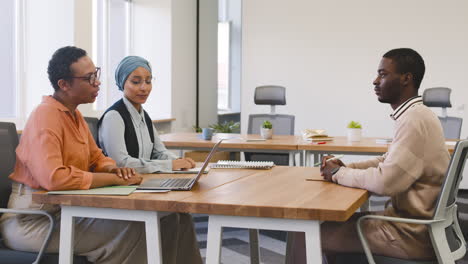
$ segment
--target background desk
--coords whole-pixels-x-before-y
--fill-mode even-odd
[[[349,188],[322,181],[305,181],[309,177],[320,178],[318,168],[294,167],[282,167],[278,166],[270,170],[249,170],[215,169],[204,175],[192,191],[147,194],[143,193],[138,193],[127,196],[111,196],[49,195],[40,192],[33,194],[33,201],[40,203],[60,204],[64,208],[78,208],[82,211],[89,209],[89,217],[95,217],[93,213],[97,207],[117,214],[121,212],[145,212],[164,211],[175,212],[204,213],[210,215],[210,222],[208,238],[207,263],[218,263],[220,247],[220,228],[210,228],[224,222],[229,221],[246,228],[273,229],[291,231],[303,231],[307,233],[307,254],[309,263],[320,263],[321,259],[320,238],[320,221],[345,221],[368,199],[368,192],[364,190]],[[62,264],[71,256],[72,250],[62,249],[62,245],[72,244],[73,234],[73,229],[63,228],[61,232],[60,252]],[[151,175],[144,178],[167,177],[167,175]],[[62,217],[62,226],[67,220]],[[148,249],[148,254],[153,251]],[[62,258],[62,253],[67,256]]]
[[[204,140],[200,138],[201,134],[193,133],[168,133],[160,136],[161,140],[168,149],[191,150],[210,150],[220,139],[224,139],[219,148],[220,150],[227,151],[238,151],[261,152],[272,152],[277,153],[282,152],[289,153],[289,166],[293,165],[294,154],[297,153],[297,148],[298,144],[301,140],[300,136],[284,135],[274,135],[272,139],[261,141],[248,141],[248,139],[261,139],[260,135],[234,134],[220,133],[216,133],[211,140]]]

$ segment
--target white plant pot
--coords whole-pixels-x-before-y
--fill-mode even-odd
[[[272,139],[273,133],[273,129],[270,129],[261,127],[260,130],[261,137],[264,139]]]
[[[360,128],[348,128],[347,133],[347,135],[348,141],[352,142],[356,142],[361,141],[362,133],[362,129]]]

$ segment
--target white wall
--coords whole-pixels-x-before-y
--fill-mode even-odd
[[[458,107],[467,102],[468,90],[465,86],[468,81],[466,70],[468,66],[468,35],[466,31],[468,27],[468,1],[460,0],[449,1],[421,0],[406,1],[396,0],[390,4],[372,0],[339,1],[299,0],[284,1],[280,0],[243,1],[242,111],[242,130],[246,133],[248,114],[269,112],[268,106],[255,106],[252,100],[256,86],[267,84],[284,85],[287,89],[287,106],[277,106],[277,112],[296,115],[296,135],[306,128],[326,128],[331,135],[345,135],[345,125],[352,119],[363,123],[365,136],[392,136],[393,123],[388,116],[392,111],[389,105],[379,103],[374,93],[372,82],[376,75],[376,68],[383,54],[392,48],[409,47],[419,51],[426,63],[426,74],[421,87],[447,86],[453,89],[452,100],[453,107],[448,114],[459,115]],[[468,115],[466,110],[463,114],[465,121],[461,137],[466,137],[468,133]]]
[[[41,101],[43,95],[50,95],[54,91],[48,79],[47,70],[48,62],[56,50],[61,47],[69,45],[74,45],[74,0],[49,0],[45,6],[43,1],[27,0],[25,14],[25,45],[23,65],[24,74],[20,74],[24,85],[20,95],[24,99],[23,103],[24,109],[21,110],[21,118],[26,119],[29,114]],[[17,128],[22,128],[23,124],[19,124]]]
[[[172,117],[177,118],[172,127],[172,131],[193,131],[192,126],[195,126],[196,112],[196,74],[195,70],[196,64],[196,1],[176,0],[172,0],[172,49],[171,53],[172,57],[172,63],[171,67],[172,77]]]

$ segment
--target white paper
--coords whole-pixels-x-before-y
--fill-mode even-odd
[[[171,191],[169,190],[136,190],[132,193],[165,193]]]

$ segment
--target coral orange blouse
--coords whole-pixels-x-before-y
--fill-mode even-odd
[[[115,165],[115,161],[105,156],[97,146],[89,130],[86,122],[80,112],[76,110],[76,120],[66,107],[51,96],[44,96],[42,102],[31,114],[23,131],[18,148],[16,150],[16,163],[14,172],[9,177],[13,180],[36,189],[55,190],[89,189],[92,182],[92,172],[103,172],[104,166]]]

